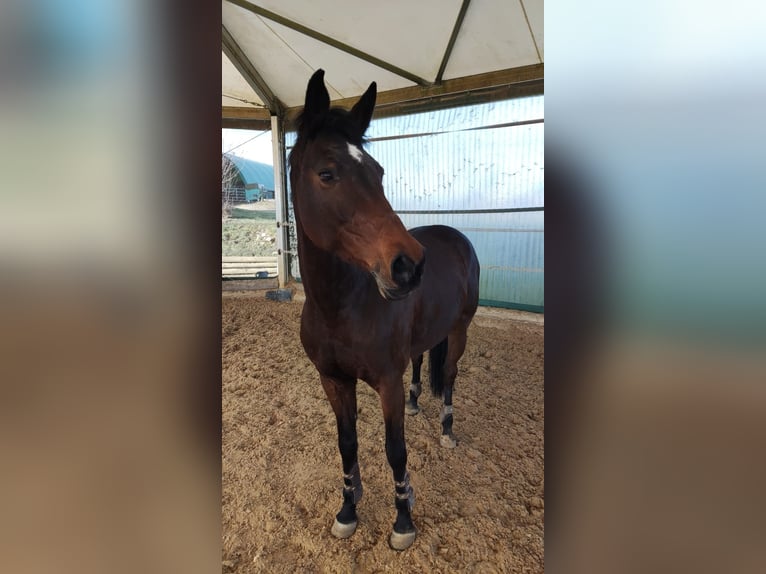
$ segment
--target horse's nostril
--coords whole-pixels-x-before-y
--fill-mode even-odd
[[[418,285],[423,271],[424,258],[417,264],[405,254],[400,254],[393,261],[391,269],[392,278],[397,285],[401,287],[408,287],[413,288]]]
[[[415,274],[415,264],[406,254],[399,254],[394,260],[392,264],[391,271],[392,278],[397,285],[402,286],[408,286],[412,280]]]

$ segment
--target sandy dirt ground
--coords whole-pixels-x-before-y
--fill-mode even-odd
[[[265,300],[263,293],[228,293],[223,296],[223,400],[223,572],[543,572],[544,490],[543,321],[535,316],[480,309],[470,329],[467,350],[460,364],[454,399],[455,432],[460,444],[452,451],[438,445],[440,401],[423,389],[420,414],[405,419],[411,481],[417,497],[412,515],[419,533],[412,547],[401,553],[389,549],[388,540],[395,516],[392,476],[385,457],[383,420],[377,395],[363,381],[358,384],[359,459],[365,495],[357,507],[360,522],[356,533],[347,540],[336,540],[329,531],[341,501],[341,465],[334,417],[314,368],[305,355],[298,337],[302,301],[279,303]]]

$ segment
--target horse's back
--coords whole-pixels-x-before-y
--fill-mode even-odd
[[[479,271],[479,262],[472,244],[465,235],[453,228],[441,225],[413,228],[408,231],[425,247],[425,267],[419,291],[419,320],[416,324],[413,333],[413,356],[433,347],[447,336],[449,332],[459,324],[466,328],[475,313],[478,303]]]
[[[408,231],[426,248],[426,264],[431,270],[442,278],[446,279],[448,275],[458,275],[469,282],[474,279],[478,282],[479,270],[478,258],[470,241],[463,233],[452,227],[441,225],[433,225],[413,228]]]

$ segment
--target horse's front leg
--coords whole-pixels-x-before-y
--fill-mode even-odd
[[[411,510],[414,503],[414,492],[410,484],[409,475],[407,471],[407,455],[404,432],[404,406],[405,402],[401,377],[382,380],[378,386],[384,416],[386,437],[386,452],[389,463],[392,469],[395,486],[395,505],[397,512],[397,517],[389,540],[391,547],[397,550],[403,550],[409,547],[414,541],[417,532],[411,517]]]
[[[336,416],[338,436],[338,445],[342,460],[343,472],[343,501],[341,509],[337,515],[331,530],[332,534],[338,538],[348,538],[355,532],[358,520],[356,512],[356,505],[361,498],[363,493],[360,473],[358,463],[358,446],[356,426],[357,414],[356,389],[356,379],[340,379],[321,376],[321,382]]]

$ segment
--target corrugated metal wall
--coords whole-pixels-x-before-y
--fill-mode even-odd
[[[464,232],[474,244],[482,266],[480,292],[481,304],[542,311],[544,307],[544,156],[543,95],[525,98],[373,121],[367,133],[370,140],[367,150],[385,168],[384,187],[387,197],[407,227],[439,223],[452,226]],[[299,277],[299,267],[294,262],[292,270],[294,276]],[[288,134],[288,147],[294,140],[294,134]]]

